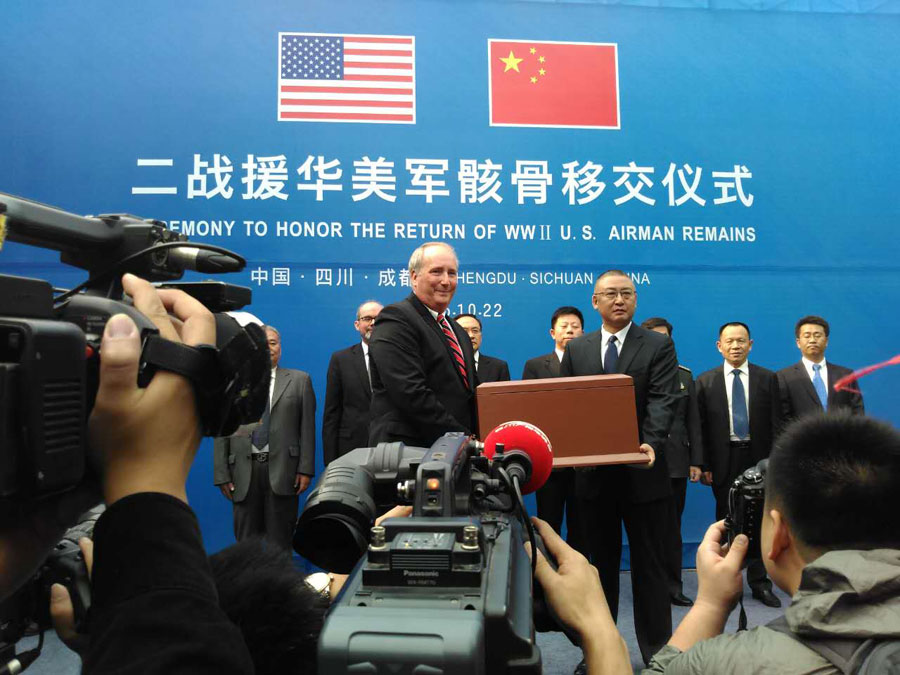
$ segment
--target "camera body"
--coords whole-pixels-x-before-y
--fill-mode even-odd
[[[728,502],[728,514],[725,520],[728,544],[730,544],[738,534],[744,533],[749,538],[749,546],[744,564],[761,558],[760,533],[765,495],[765,481],[768,459],[763,459],[755,466],[747,469],[735,479],[729,491]]]
[[[299,518],[293,547],[317,565],[337,571],[350,571],[350,577],[331,607],[319,640],[319,668],[327,673],[374,672],[438,672],[469,675],[498,672],[541,673],[541,654],[535,643],[531,567],[523,545],[528,539],[527,521],[522,518],[510,476],[529,463],[526,453],[498,451],[490,460],[479,443],[460,433],[447,433],[429,449],[406,447],[401,442],[354,450],[330,464]],[[391,518],[372,528],[375,513],[399,501],[413,501],[411,518]]]

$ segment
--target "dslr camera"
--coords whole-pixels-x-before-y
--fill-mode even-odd
[[[730,544],[738,534],[744,533],[749,538],[749,547],[744,562],[745,567],[751,560],[761,559],[760,532],[765,494],[765,481],[768,459],[762,459],[753,467],[747,469],[735,479],[729,491],[728,500],[728,512],[725,522],[728,543]]]
[[[479,675],[485,673],[541,673],[541,654],[535,643],[535,629],[564,630],[547,610],[535,585],[536,599],[532,598],[532,566],[522,545],[529,540],[547,555],[525,512],[521,495],[542,485],[551,469],[552,455],[546,437],[535,427],[522,423],[506,423],[487,436],[483,444],[459,433],[447,433],[427,449],[392,442],[355,450],[330,463],[299,516],[294,538],[294,549],[319,567],[351,575],[328,612],[318,643],[318,662],[321,673],[397,673],[440,672],[449,675]],[[399,502],[413,504],[411,518],[392,518],[372,527],[376,514]]]

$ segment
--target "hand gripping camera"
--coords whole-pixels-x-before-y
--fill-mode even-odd
[[[744,567],[751,561],[761,559],[760,532],[765,496],[765,481],[768,459],[763,459],[755,466],[747,469],[735,479],[729,491],[728,500],[728,514],[725,520],[728,544],[730,544],[738,534],[744,533],[749,538],[749,546],[744,562]]]
[[[331,463],[309,498],[296,526],[293,548],[322,568],[351,574],[331,608],[319,640],[318,656],[321,673],[432,673],[475,675],[485,673],[541,673],[541,655],[534,642],[535,624],[552,624],[552,618],[532,614],[532,569],[522,544],[531,538],[538,548],[520,496],[542,485],[551,471],[552,455],[547,438],[534,426],[518,422],[501,425],[481,443],[459,433],[448,433],[427,449],[393,443],[355,450]],[[397,503],[413,503],[413,517],[389,519],[372,528],[375,514]]]

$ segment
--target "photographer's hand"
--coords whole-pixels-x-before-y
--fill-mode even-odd
[[[591,565],[584,556],[566,544],[546,522],[537,518],[532,519],[547,549],[556,560],[558,568],[555,572],[538,550],[535,575],[542,587],[547,601],[552,607],[561,621],[579,633],[581,640],[589,675],[631,673],[632,669],[626,644],[617,630],[606,600],[596,568]],[[525,545],[529,556],[533,555],[529,545]]]
[[[679,626],[668,643],[685,652],[697,642],[721,634],[728,616],[740,597],[743,587],[741,568],[748,549],[748,538],[742,534],[738,535],[731,546],[721,544],[726,532],[723,521],[718,521],[709,527],[698,549],[697,556],[698,593],[694,605]]]
[[[88,636],[77,632],[75,628],[75,614],[73,604],[69,593],[66,587],[59,583],[51,585],[50,606],[49,611],[53,626],[60,640],[70,649],[80,655],[88,648]],[[83,555],[89,578],[91,574],[93,565],[93,541],[85,537],[79,540],[79,546]]]
[[[108,320],[102,340],[99,389],[89,423],[90,446],[102,457],[104,494],[108,505],[128,495],[143,492],[158,492],[172,495],[186,502],[185,482],[201,437],[193,390],[183,377],[167,371],[158,371],[146,389],[137,388],[137,375],[141,344],[137,328],[129,317],[119,313]],[[123,287],[133,298],[134,306],[155,324],[163,338],[192,345],[215,344],[215,321],[213,315],[197,300],[180,291],[154,288],[151,284],[127,273],[123,278]],[[171,311],[180,322],[169,318]]]

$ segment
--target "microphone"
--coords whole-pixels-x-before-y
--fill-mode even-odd
[[[552,447],[549,439],[537,426],[521,421],[510,421],[497,426],[484,438],[484,454],[490,459],[494,459],[497,444],[503,445],[505,457],[514,452],[518,457],[507,460],[514,465],[519,463],[518,472],[508,465],[507,470],[511,473],[519,473],[520,480],[523,495],[530,493],[541,487],[547,480],[552,470],[553,456]]]
[[[179,246],[168,250],[168,256],[171,261],[180,265],[184,269],[194,270],[201,273],[212,274],[242,271],[244,266],[240,260],[228,255],[191,246]]]

